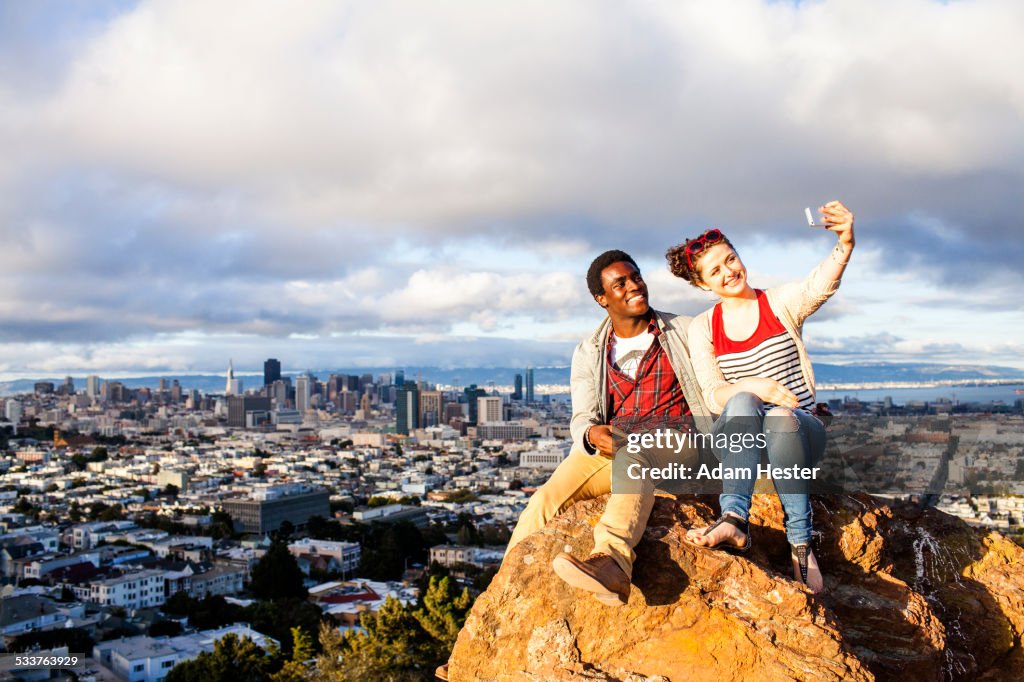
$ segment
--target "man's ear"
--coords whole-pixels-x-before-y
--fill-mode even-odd
[[[593,295],[594,300],[603,308],[607,308],[606,299],[604,294]]]

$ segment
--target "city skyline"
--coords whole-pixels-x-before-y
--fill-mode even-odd
[[[606,248],[624,248],[638,258],[657,308],[694,315],[713,301],[666,272],[663,250],[713,224],[728,233],[762,288],[801,277],[829,253],[832,237],[805,227],[802,209],[839,197],[857,213],[857,248],[842,287],[805,331],[815,362],[932,362],[1024,368],[1020,223],[1010,208],[1024,177],[1024,89],[1011,68],[1024,54],[1014,31],[1024,17],[1017,2],[746,2],[735,3],[650,3],[642,6],[442,3],[434,5],[217,5],[195,2],[8,3],[0,7],[0,138],[7,152],[0,164],[0,287],[0,379],[73,375],[221,373],[228,358],[255,371],[268,356],[291,368],[566,366],[576,342],[595,328],[602,314],[585,289],[584,274],[591,259]]]

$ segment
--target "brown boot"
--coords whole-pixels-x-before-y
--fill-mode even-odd
[[[630,589],[630,580],[612,557],[603,553],[594,554],[584,561],[579,560],[567,553],[561,553],[553,561],[553,569],[560,578],[572,587],[592,592],[603,603],[609,605],[622,605],[627,603]]]

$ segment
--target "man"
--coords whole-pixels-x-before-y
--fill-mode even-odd
[[[685,333],[691,318],[653,311],[648,304],[648,289],[633,258],[621,250],[605,251],[592,262],[587,274],[588,289],[608,315],[593,334],[578,345],[572,358],[571,387],[573,410],[570,428],[574,444],[569,455],[531,499],[512,534],[506,556],[516,544],[576,502],[612,492],[604,512],[594,530],[595,545],[590,557],[583,561],[563,552],[553,562],[554,570],[568,585],[594,593],[599,602],[618,606],[628,601],[635,547],[643,533],[654,502],[654,481],[649,478],[632,485],[612,487],[613,461],[617,459],[616,480],[620,481],[626,458],[643,466],[660,466],[672,461],[694,465],[700,454],[691,445],[687,449],[631,454],[617,446],[613,423],[635,423],[652,418],[691,418],[701,432],[710,432],[712,420],[705,407],[687,353]]]
[[[573,355],[571,373],[572,416],[570,426],[574,445],[569,455],[533,495],[518,522],[506,550],[506,558],[514,546],[576,502],[594,498],[612,492],[604,513],[594,529],[595,546],[589,558],[582,561],[564,552],[553,561],[554,571],[571,586],[592,592],[599,601],[612,607],[628,603],[635,544],[639,542],[654,503],[654,481],[648,478],[626,488],[628,492],[612,491],[612,462],[618,457],[620,471],[624,460],[644,466],[659,466],[670,460],[694,464],[699,454],[691,448],[681,452],[647,452],[632,455],[624,449],[618,450],[612,422],[635,423],[651,418],[691,417],[700,431],[710,433],[712,420],[705,407],[689,361],[685,333],[691,318],[658,312],[649,307],[647,287],[633,258],[621,250],[610,250],[595,258],[587,272],[588,290],[608,315],[593,334],[579,344]],[[437,679],[448,680],[448,664],[437,668]]]

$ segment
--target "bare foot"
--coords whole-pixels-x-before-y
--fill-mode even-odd
[[[693,544],[705,547],[714,547],[723,544],[741,548],[745,546],[747,536],[739,529],[728,523],[722,523],[708,533],[709,526],[699,529],[691,529],[686,532],[686,540]],[[741,517],[728,511],[726,515],[743,521]]]
[[[813,593],[818,594],[824,591],[824,585],[823,576],[815,556],[812,550],[808,547],[807,554],[807,579],[805,584]],[[792,556],[792,563],[794,571],[794,579],[800,582],[804,582],[801,573],[798,559],[795,553]]]

